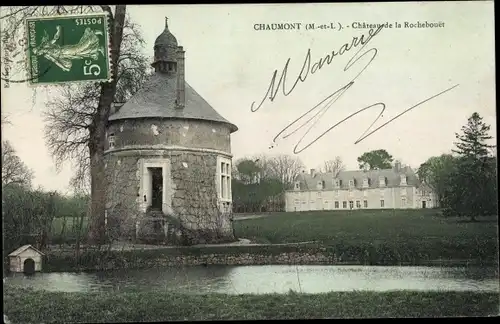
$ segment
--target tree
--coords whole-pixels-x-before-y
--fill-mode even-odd
[[[297,157],[290,156],[290,155],[283,154],[281,155],[272,156],[268,159],[266,159],[266,178],[272,178],[277,179],[283,184],[283,188],[286,190],[291,188],[295,180],[300,173],[305,167],[302,161]]]
[[[248,184],[254,182],[256,182],[259,177],[260,172],[260,168],[254,160],[250,159],[242,159],[236,162],[236,168],[241,181],[244,183]]]
[[[22,186],[13,183],[12,185],[3,188],[2,193],[2,217],[4,228],[4,245],[3,250],[4,254],[24,244],[32,244],[40,248],[44,248],[48,242],[48,238],[55,213],[55,201],[58,196],[53,192],[44,192],[40,189],[36,190],[31,190]]]
[[[334,174],[335,178],[341,170],[342,172],[345,168],[345,166],[340,156],[338,156],[334,158],[336,159],[325,161],[323,167],[320,168],[321,172],[330,172]]]
[[[445,196],[447,188],[448,183],[448,179],[454,171],[456,165],[457,159],[450,154],[444,154],[442,155],[429,158],[428,160],[421,164],[417,171],[417,174],[420,180],[428,185],[437,195],[441,205],[444,205],[442,200]]]
[[[451,151],[463,157],[470,158],[477,160],[487,158],[490,154],[489,149],[496,147],[493,145],[487,145],[486,141],[493,138],[488,133],[490,130],[490,126],[481,121],[484,119],[475,111],[469,119],[468,117],[468,123],[461,128],[462,134],[455,133],[455,137],[459,141],[454,143],[457,149]]]
[[[91,242],[96,243],[103,243],[105,238],[105,206],[106,190],[105,186],[104,147],[106,127],[112,104],[115,99],[119,72],[119,62],[122,43],[124,26],[126,15],[126,5],[116,5],[114,12],[108,4],[98,6],[31,6],[19,8],[15,7],[7,8],[9,12],[1,16],[0,19],[8,21],[8,28],[2,28],[2,34],[18,40],[15,36],[25,30],[25,18],[32,16],[43,16],[101,11],[107,12],[109,16],[110,28],[110,60],[113,78],[110,82],[101,82],[98,87],[98,99],[95,111],[88,117],[90,121],[88,128],[89,137],[88,142],[91,188]]]
[[[10,143],[11,142],[4,140],[6,141],[2,141],[2,188],[13,184],[17,184],[26,188],[30,188],[34,176],[32,170],[28,168],[22,160],[16,154],[15,150]]]
[[[90,157],[89,153],[90,131],[94,116],[97,112],[98,102],[100,95],[100,84],[72,84],[63,86],[59,90],[59,96],[55,96],[47,104],[48,110],[44,115],[46,123],[45,136],[48,147],[55,160],[58,169],[67,161],[72,162],[75,172],[70,184],[77,192],[90,193]],[[148,62],[148,58],[141,53],[141,48],[144,42],[141,30],[127,17],[124,28],[122,45],[118,71],[116,92],[114,102],[119,103],[125,102],[137,92],[151,74],[151,68]]]
[[[446,196],[446,206],[455,212],[460,216],[466,216],[470,217],[471,221],[476,221],[478,216],[497,214],[497,179],[496,158],[492,157],[488,149],[494,146],[486,144],[486,141],[492,138],[488,133],[490,126],[485,124],[479,114],[475,113],[468,120],[467,125],[462,127],[462,134],[455,134],[458,141],[455,143],[456,149],[452,151],[458,154],[457,164],[448,180],[448,186]]]
[[[391,162],[392,164],[393,158],[387,151],[383,149],[375,150],[368,152],[366,152],[357,159],[360,169],[369,170],[388,169],[392,167]]]

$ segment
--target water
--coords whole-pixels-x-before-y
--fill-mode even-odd
[[[336,291],[380,291],[403,290],[436,291],[478,291],[499,292],[498,268],[460,267],[346,266],[302,266],[270,265],[268,266],[202,266],[178,268],[158,268],[139,270],[117,270],[102,272],[82,273],[38,273],[34,275],[13,274],[6,278],[5,285],[28,287],[53,291],[78,292],[103,291],[168,291],[195,294],[213,293],[242,294],[286,293],[290,290],[307,293],[320,293]]]

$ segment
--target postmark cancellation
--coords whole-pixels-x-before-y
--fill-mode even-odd
[[[101,12],[91,14],[32,17],[26,18],[27,68],[28,79],[30,85],[46,85],[63,83],[86,82],[109,82],[112,78],[112,73],[110,55],[109,17],[107,13]]]

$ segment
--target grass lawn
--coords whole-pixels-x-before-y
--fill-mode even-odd
[[[285,243],[311,241],[316,241],[325,246],[340,247],[344,249],[351,247],[358,247],[364,249],[384,250],[401,255],[407,253],[412,253],[436,259],[475,259],[479,257],[489,259],[497,259],[498,244],[497,235],[498,227],[496,219],[483,220],[476,223],[469,222],[455,218],[444,218],[438,215],[438,210],[376,210],[299,212],[295,213],[274,213],[270,216],[261,218],[235,221],[235,231],[238,237],[248,238],[264,243]]]
[[[185,295],[156,292],[138,293],[71,293],[40,291],[32,291],[16,288],[7,288],[4,297],[4,312],[13,323],[28,323],[123,322],[146,322],[180,320],[279,319],[391,317],[484,316],[498,314],[499,306],[499,295],[494,293],[452,292],[388,292],[384,293],[364,292],[352,292],[317,294],[311,295],[292,293],[284,295],[273,294],[267,295],[244,295],[234,296],[217,294],[201,295]]]
[[[366,210],[344,211],[325,211],[286,213],[274,213],[270,216],[253,219],[236,220],[234,224],[237,237],[250,239],[260,243],[291,243],[315,241],[322,246],[330,248],[339,256],[341,261],[380,264],[404,262],[419,264],[425,260],[466,260],[492,263],[498,261],[497,219],[483,219],[478,222],[470,222],[466,219],[446,218],[440,216],[438,210],[427,209],[423,210]],[[64,234],[60,236],[63,225],[63,218],[54,221],[52,238],[57,240],[70,239],[74,241],[76,237],[76,222],[68,217]],[[85,229],[88,223],[84,221]]]

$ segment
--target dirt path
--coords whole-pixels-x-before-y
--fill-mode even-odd
[[[252,214],[234,215],[233,213],[233,216],[234,220],[238,220],[255,219],[260,218],[272,216],[269,214]]]

